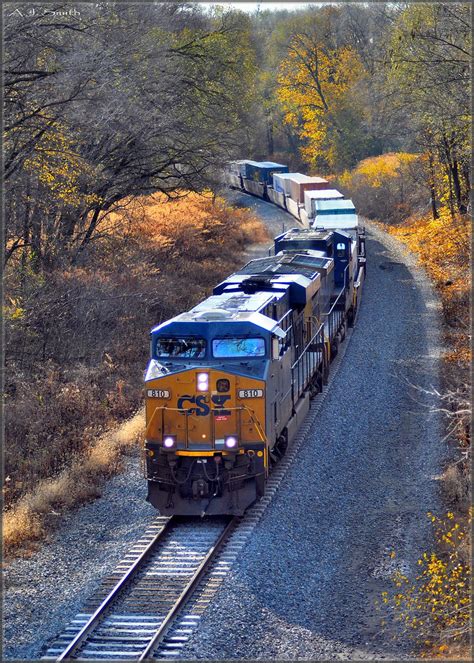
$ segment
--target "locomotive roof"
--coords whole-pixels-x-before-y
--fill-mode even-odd
[[[197,313],[208,310],[219,309],[233,313],[254,312],[259,312],[268,304],[283,297],[285,293],[280,291],[266,292],[259,291],[254,293],[249,294],[240,291],[236,292],[224,292],[218,295],[212,295],[191,309],[190,313]]]
[[[316,230],[311,228],[299,229],[301,228],[294,227],[289,230],[276,238],[274,239],[287,240],[329,240],[333,234],[332,231],[321,229]]]
[[[249,331],[253,326],[278,335],[284,335],[276,321],[261,313],[267,304],[278,300],[286,294],[282,291],[266,292],[259,291],[251,294],[240,292],[224,292],[217,295],[212,295],[191,309],[152,329],[152,334],[167,328],[173,333],[191,332],[191,328],[182,326],[191,323],[196,325],[191,333],[200,334],[205,334],[203,325],[214,323],[221,328],[224,323],[240,323],[239,329]],[[245,329],[242,324],[246,325]]]
[[[310,280],[315,279],[319,273],[318,269],[326,267],[329,258],[307,253],[295,253],[282,253],[266,258],[255,259],[251,261],[237,272],[237,274],[273,274],[277,275],[288,274],[295,274],[304,276]]]

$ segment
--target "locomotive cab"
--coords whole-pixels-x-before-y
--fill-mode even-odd
[[[146,402],[146,422],[145,461],[148,484],[148,500],[164,515],[242,514],[263,492],[268,469],[268,443],[266,435],[266,379],[274,348],[274,340],[285,335],[275,321],[259,313],[199,307],[151,330],[151,357],[145,376]],[[220,299],[229,302],[236,298],[226,294]]]

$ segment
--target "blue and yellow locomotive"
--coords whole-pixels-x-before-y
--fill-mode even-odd
[[[310,230],[293,229],[275,238],[275,254],[252,261],[217,286],[210,297],[192,309],[154,328],[151,333],[151,358],[146,373],[146,433],[145,450],[148,499],[163,515],[241,514],[263,494],[271,463],[280,458],[294,437],[309,408],[310,398],[321,390],[327,378],[329,364],[346,332],[347,324],[352,324],[359,301],[364,274],[364,259],[360,255],[360,241],[356,234],[322,228]]]

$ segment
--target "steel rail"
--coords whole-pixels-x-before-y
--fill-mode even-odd
[[[192,578],[183,590],[179,597],[169,611],[158,629],[141,655],[138,660],[143,661],[151,658],[152,655],[166,635],[174,620],[177,614],[187,601],[204,574],[212,560],[225,542],[229,533],[234,529],[241,518],[239,517],[233,517],[219,536],[216,542],[210,549],[200,564]]]
[[[131,580],[162,537],[169,529],[172,518],[171,516],[165,523],[163,527],[145,549],[133,563],[121,579],[106,597],[62,653],[56,659],[56,661],[62,661],[68,659],[80,648],[87,637],[94,629],[125,585]]]

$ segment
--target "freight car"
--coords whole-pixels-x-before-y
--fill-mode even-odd
[[[224,174],[224,182],[232,188],[241,190],[269,201],[283,208],[307,227],[321,225],[318,217],[322,214],[328,214],[330,209],[339,209],[349,202],[354,213],[352,201],[343,201],[341,205],[336,205],[337,199],[343,199],[344,195],[335,189],[330,189],[330,183],[326,179],[319,177],[312,177],[299,173],[290,173],[286,165],[270,162],[258,162],[247,160],[228,162]],[[339,226],[333,223],[331,227],[336,228]]]
[[[159,325],[151,331],[151,358],[145,374],[146,411],[145,470],[148,487],[148,501],[164,515],[192,515],[241,514],[263,494],[271,465],[283,455],[308,411],[311,397],[320,392],[327,379],[330,363],[346,333],[347,325],[353,325],[363,283],[366,260],[359,255],[361,246],[357,237],[340,230],[313,229],[301,230],[295,228],[275,238],[273,255],[253,260],[215,287],[212,295],[189,311]]]

